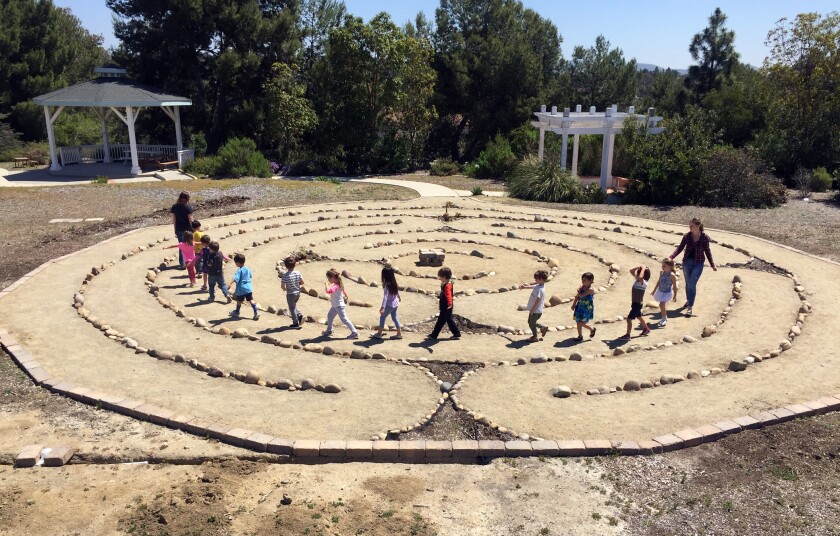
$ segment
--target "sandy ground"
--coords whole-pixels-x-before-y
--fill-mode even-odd
[[[828,416],[747,433],[690,451],[635,460],[499,460],[487,466],[279,465],[241,460],[256,457],[245,451],[78,404],[28,385],[6,358],[2,375],[16,377],[0,403],[0,452],[6,464],[23,444],[45,441],[74,444],[78,460],[105,464],[19,471],[0,465],[0,534],[56,533],[53,516],[62,516],[60,533],[349,534],[579,534],[587,533],[738,534],[756,527],[766,534],[831,534],[838,520],[836,418]],[[646,438],[650,435],[840,391],[834,358],[839,341],[829,327],[839,320],[831,307],[840,292],[832,276],[835,266],[749,238],[715,232],[712,236],[797,273],[814,308],[792,350],[741,372],[633,393],[553,399],[547,391],[560,382],[582,389],[727,364],[729,359],[775,348],[795,320],[798,299],[786,277],[734,267],[703,274],[698,318],[684,319],[677,313],[667,328],[655,332],[641,344],[652,345],[697,333],[726,306],[734,273],[744,278],[744,293],[717,334],[696,344],[569,362],[487,368],[470,377],[460,395],[463,403],[516,430],[560,437]],[[123,261],[94,280],[85,294],[99,315],[151,345],[181,345],[208,361],[240,370],[257,367],[264,377],[287,376],[339,382],[348,388],[340,394],[292,393],[210,378],[183,366],[129,353],[78,318],[68,304],[88,269],[163,234],[155,230],[90,250],[90,255],[47,270],[3,300],[2,326],[46,354],[33,353],[79,384],[92,379],[98,387],[147,395],[147,401],[206,412],[217,419],[234,418],[256,429],[267,423],[276,434],[296,429],[315,436],[330,430],[343,437],[363,437],[396,423],[411,422],[436,405],[436,386],[415,369],[388,362],[357,362],[226,338],[200,331],[158,305],[141,284],[146,270],[167,255],[157,247]],[[479,234],[512,230],[522,238],[521,245],[562,259],[561,272],[549,286],[552,294],[570,295],[580,271],[590,268],[603,283],[608,274],[599,259],[528,239],[567,242],[625,267],[650,259],[634,247],[662,256],[670,253],[683,227],[621,217],[586,216],[586,221],[569,212],[539,211],[564,224],[533,223],[534,208],[515,209],[531,220],[490,227],[495,215],[486,205],[461,200],[461,213],[483,213],[492,219],[465,218],[449,224],[495,245],[519,241]],[[366,203],[380,212],[367,221],[379,225],[399,214],[412,227],[385,237],[369,235],[329,242],[336,232],[318,232],[276,241],[245,252],[256,263],[259,288],[269,289],[266,302],[284,306],[273,265],[289,251],[306,244],[334,259],[373,260],[411,246],[397,245],[364,250],[365,243],[417,235],[416,227],[436,228],[434,202]],[[414,335],[375,347],[390,357],[429,357],[484,361],[581,352],[589,356],[610,350],[624,323],[600,324],[598,338],[579,346],[568,346],[566,333],[550,333],[544,342],[524,347],[519,336],[474,335],[424,349]],[[456,311],[472,319],[524,328],[524,313],[515,310],[528,291],[459,297]],[[459,288],[501,287],[528,275],[533,259],[522,252],[506,252],[484,262],[458,257],[458,270],[493,269],[495,276],[457,283]],[[289,318],[281,316],[226,322],[228,307],[220,303],[195,307],[208,321],[258,331],[282,330]],[[596,319],[626,313],[629,277],[625,274],[596,298]],[[163,292],[192,316],[194,297],[181,287],[183,272],[164,271],[159,278]],[[231,252],[276,233],[292,235],[296,228],[288,224],[272,232],[256,231],[256,222],[240,225],[250,232],[227,239]],[[381,290],[349,282],[348,291],[377,305]],[[301,332],[276,331],[278,338],[316,339],[321,327],[313,324]],[[713,246],[719,264],[745,262],[743,254]],[[376,322],[374,309],[354,307],[351,315],[360,325]],[[436,304],[433,297],[410,294],[420,317]],[[368,280],[376,280],[377,264],[347,262]],[[552,324],[569,324],[566,307],[545,314]],[[303,208],[299,228],[326,226]],[[323,299],[306,298],[307,313],[326,310]],[[165,465],[133,466],[107,464],[143,460],[162,461]],[[326,341],[341,350],[359,347],[351,341]],[[326,260],[310,264],[318,283]],[[623,222],[656,229],[625,226],[621,234],[608,230]],[[202,466],[171,465],[203,459],[213,460]],[[278,504],[284,492],[293,499],[290,507]],[[129,306],[114,298],[115,291],[130,297]],[[463,243],[458,251],[482,247]],[[361,231],[348,226],[338,235]]]

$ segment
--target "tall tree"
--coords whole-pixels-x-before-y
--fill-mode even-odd
[[[562,39],[553,23],[524,6],[517,0],[442,0],[435,14],[436,26],[434,40],[436,51],[435,67],[438,74],[435,102],[443,124],[452,126],[447,147],[452,158],[474,157],[488,140],[500,132],[506,134],[526,121],[537,107],[557,98],[563,59],[561,53]]]
[[[410,166],[412,158],[417,159],[416,144],[425,140],[423,134],[428,121],[435,78],[430,65],[431,47],[428,41],[411,37],[393,23],[387,13],[380,13],[368,23],[357,17],[348,16],[341,27],[330,32],[324,58],[316,67],[315,87],[312,92],[321,121],[316,139],[322,151],[345,156],[349,171],[363,171],[377,168],[399,170]]]
[[[302,46],[300,50],[301,62],[304,74],[308,73],[316,61],[323,55],[326,42],[332,29],[339,27],[347,14],[346,6],[342,0],[303,0],[297,24]]]
[[[188,2],[180,0],[106,0],[107,5],[115,14],[114,30],[121,43],[114,57],[138,80],[191,98],[194,104],[185,118],[186,126],[205,132],[210,149],[217,147],[229,137],[248,136],[256,139],[259,145],[264,147],[270,144],[266,137],[265,120],[268,103],[262,86],[270,78],[272,66],[277,63],[289,63],[298,45],[294,24],[298,6],[297,0],[192,0]],[[154,121],[143,126],[148,129],[154,129],[160,122]]]
[[[720,87],[721,83],[730,76],[733,68],[739,60],[739,56],[734,47],[735,33],[724,26],[727,18],[720,8],[716,8],[710,17],[708,26],[694,36],[689,46],[689,51],[693,59],[698,64],[690,66],[685,85],[693,92],[695,102],[699,102],[709,92]]]
[[[265,89],[268,101],[267,130],[266,137],[283,161],[291,157],[300,157],[301,149],[300,144],[303,136],[309,132],[316,126],[318,119],[310,101],[305,96],[306,89],[300,78],[298,66],[278,63],[273,66],[271,79],[267,83]]]
[[[764,63],[770,88],[769,95],[768,128],[759,136],[758,143],[765,158],[774,163],[778,171],[789,178],[800,166],[810,168],[822,166],[832,169],[840,168],[840,63],[840,13],[835,11],[823,16],[817,13],[801,13],[792,21],[782,18],[769,33],[766,42],[771,50]]]
[[[58,8],[49,0],[4,0],[0,5],[0,114],[9,114],[8,120],[12,127],[21,133],[24,139],[41,139],[46,136],[42,110],[30,102],[33,97],[91,78],[93,74],[93,68],[107,61],[108,56],[102,45],[102,36],[90,34],[82,25],[81,21],[65,8]]]
[[[599,109],[618,103],[628,105],[634,102],[636,95],[636,59],[625,60],[622,50],[618,48],[610,49],[610,42],[602,35],[598,35],[594,47],[586,48],[579,46],[575,47],[570,65],[572,99],[576,100],[573,104],[581,104],[585,107],[594,106]]]

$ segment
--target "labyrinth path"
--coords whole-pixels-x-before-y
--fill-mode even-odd
[[[752,237],[710,230],[718,272],[706,268],[699,285],[695,317],[682,316],[682,290],[666,327],[657,329],[658,306],[647,304],[654,331],[643,338],[635,325],[631,342],[620,342],[630,304],[631,267],[645,263],[657,277],[660,260],[672,252],[686,228],[645,220],[511,206],[460,198],[444,217],[445,201],[422,199],[412,201],[319,205],[259,211],[201,221],[226,254],[242,252],[254,274],[254,294],[263,313],[254,322],[245,306],[242,318],[234,318],[219,292],[211,304],[205,292],[187,286],[187,273],[177,270],[170,227],[141,229],[44,265],[2,293],[0,324],[4,343],[38,383],[87,402],[192,432],[258,448],[273,440],[288,446],[292,440],[386,440],[425,428],[450,403],[502,439],[629,440],[645,446],[653,438],[749,415],[768,421],[825,408],[817,403],[771,414],[765,411],[840,393],[840,311],[840,266]],[[419,249],[442,249],[455,276],[455,312],[465,330],[461,340],[426,340],[437,314],[437,268],[417,266]],[[402,340],[370,338],[383,294],[378,274],[386,262],[398,269],[402,300],[398,315],[407,327]],[[348,340],[346,327],[337,325],[331,338],[320,335],[329,304],[323,292],[324,274],[332,266],[343,272],[349,299],[348,314],[362,333],[359,340]],[[570,305],[583,271],[595,274],[596,336],[577,344]],[[306,257],[298,266],[307,284],[298,306],[309,319],[300,331],[292,329],[279,279],[283,259],[292,253]],[[551,272],[545,293],[552,299],[541,320],[551,328],[543,341],[528,344],[525,306],[535,270]],[[434,372],[439,363],[464,365],[450,392]],[[224,268],[229,281],[236,269],[232,262]]]

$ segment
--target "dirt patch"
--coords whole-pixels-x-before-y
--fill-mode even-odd
[[[636,533],[653,535],[704,534],[840,534],[840,489],[837,484],[840,480],[840,414],[798,420],[755,431],[747,431],[701,447],[660,456],[605,459],[606,478],[612,482],[615,490],[612,500],[621,507],[624,519]]]
[[[466,372],[480,368],[482,368],[480,364],[473,363],[469,364],[457,364],[435,363],[422,363],[423,367],[431,371],[436,377],[442,381],[451,383],[453,385],[459,381]]]
[[[428,424],[421,429],[399,435],[398,439],[407,440],[419,439],[434,440],[499,440],[503,441],[517,439],[512,434],[504,433],[483,424],[477,422],[464,411],[455,409],[451,402],[446,402]]]

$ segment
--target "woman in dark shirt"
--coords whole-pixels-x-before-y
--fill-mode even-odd
[[[696,286],[703,271],[706,258],[713,270],[717,271],[710,249],[710,242],[708,236],[704,233],[704,229],[701,219],[693,218],[689,224],[690,231],[684,235],[678,248],[668,257],[673,260],[681,252],[685,250],[682,265],[685,282],[685,288],[687,299],[686,308],[686,316],[694,315],[693,309],[696,295]]]
[[[173,222],[176,238],[179,241],[183,240],[183,234],[188,231],[192,233],[193,209],[189,204],[190,196],[188,192],[182,191],[179,195],[177,203],[173,205],[170,210],[173,216]],[[186,269],[184,259],[181,253],[179,252],[180,269]]]

